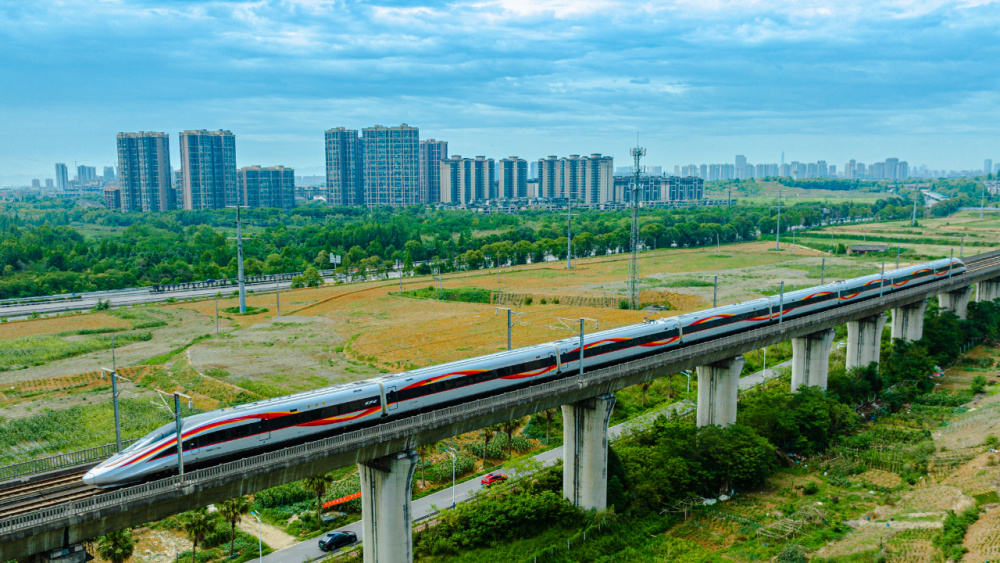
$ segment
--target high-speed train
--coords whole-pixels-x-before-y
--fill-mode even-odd
[[[191,469],[236,459],[402,417],[577,374],[580,369],[580,340],[575,336],[556,341],[405,372],[222,409],[186,417],[182,422],[184,466]],[[744,302],[584,335],[584,371],[643,357],[820,311],[867,299],[965,271],[965,265],[959,259],[945,259],[919,265]],[[84,474],[83,482],[108,488],[175,473],[178,465],[176,424],[170,422]]]

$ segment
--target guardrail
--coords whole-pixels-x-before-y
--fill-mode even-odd
[[[884,310],[891,308],[894,302],[904,302],[919,296],[942,292],[969,279],[967,273],[957,278],[947,278],[820,313],[674,350],[559,380],[501,394],[364,429],[187,473],[183,481],[177,476],[117,490],[90,498],[0,520],[0,534],[42,525],[47,521],[74,516],[79,520],[82,514],[150,496],[177,491],[182,486],[192,491],[221,478],[233,477],[240,478],[278,464],[293,465],[297,458],[304,464],[319,452],[348,451],[362,447],[368,442],[383,442],[408,436],[452,422],[457,418],[470,418],[502,410],[507,410],[542,399],[611,384],[617,379],[672,365],[691,363],[701,357],[728,349],[736,349],[786,333],[815,329],[814,325],[832,322],[815,320],[821,316],[829,316],[836,321],[875,309]],[[994,252],[978,261],[1000,256],[1000,252]]]
[[[117,449],[116,443],[78,451],[60,454],[53,456],[29,461],[0,468],[0,482],[9,480],[26,475],[30,475],[89,463],[105,459],[116,453]],[[123,449],[134,443],[137,439],[125,440],[121,443]]]

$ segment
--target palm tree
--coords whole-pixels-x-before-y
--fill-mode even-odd
[[[183,521],[182,528],[193,544],[192,555],[192,563],[195,563],[196,550],[198,542],[204,539],[207,534],[211,531],[211,527],[208,514],[206,508],[202,508],[189,512]]]
[[[245,497],[238,497],[223,502],[217,505],[218,512],[223,518],[231,524],[231,540],[230,555],[234,553],[235,535],[235,530],[236,526],[242,519],[242,517],[250,512],[251,504],[249,500]]]
[[[322,514],[322,498],[330,484],[334,482],[333,476],[327,474],[319,474],[302,480],[302,486],[305,490],[313,492],[316,496],[317,500],[317,518]]]
[[[483,465],[485,469],[486,464],[486,460],[488,444],[495,436],[500,430],[499,425],[493,425],[485,427],[482,431],[482,433],[484,440]]]
[[[426,489],[425,470],[425,465],[424,461],[425,457],[429,451],[431,446],[430,444],[424,444],[417,447],[417,451],[419,455],[420,459],[421,479],[421,487]]]
[[[499,424],[500,430],[506,434],[508,439],[507,444],[507,451],[508,459],[511,455],[512,445],[512,434],[521,427],[523,423],[523,419],[514,419],[503,422]]]
[[[113,563],[124,563],[130,559],[134,552],[134,542],[130,532],[128,529],[109,533],[99,537],[96,542],[96,549],[97,553],[100,557]]]
[[[554,412],[553,409],[548,409],[542,412],[546,422],[546,438],[545,442],[546,446],[549,444],[550,424],[554,416]]]

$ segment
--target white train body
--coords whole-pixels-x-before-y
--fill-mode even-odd
[[[300,443],[386,421],[580,373],[580,338],[575,336],[551,342],[342,385],[231,407],[187,417],[182,420],[185,468],[197,468]],[[777,323],[781,317],[786,320],[878,296],[965,271],[962,261],[945,259],[915,266],[758,299],[585,335],[583,367],[586,371]],[[86,483],[107,487],[132,483],[175,472],[178,465],[175,423],[163,426],[88,472],[83,479]]]

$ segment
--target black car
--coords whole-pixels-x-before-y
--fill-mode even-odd
[[[357,542],[357,535],[352,532],[338,532],[331,532],[320,538],[319,543],[319,548],[324,551],[336,550],[341,547],[347,546]]]

